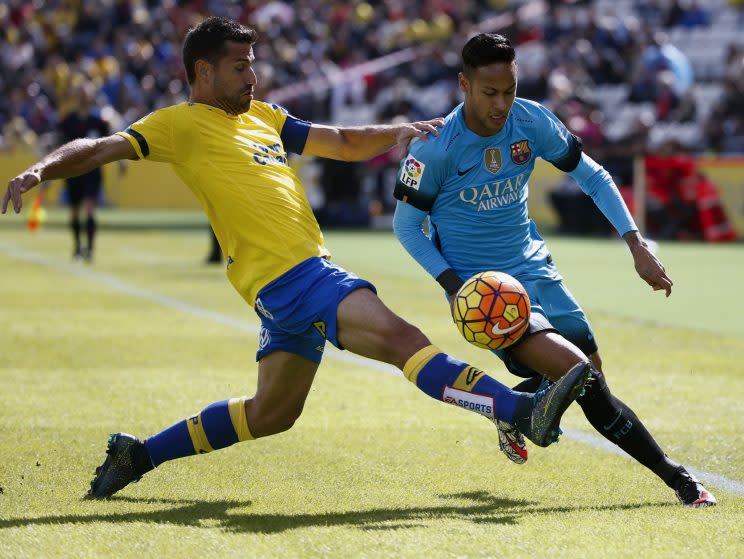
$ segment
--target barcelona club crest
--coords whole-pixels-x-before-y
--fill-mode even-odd
[[[502,166],[502,160],[500,150],[497,146],[494,148],[489,148],[484,151],[484,160],[486,168],[492,173],[497,173]]]
[[[528,143],[528,140],[523,140],[511,144],[510,148],[511,154],[511,158],[514,163],[518,165],[522,165],[526,163],[530,160],[531,156],[531,150]]]

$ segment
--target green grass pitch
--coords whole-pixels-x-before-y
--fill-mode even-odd
[[[4,216],[0,234],[1,293],[0,325],[0,557],[573,557],[744,557],[744,418],[742,402],[744,395],[744,303],[735,291],[742,285],[742,245],[661,244],[659,253],[676,285],[669,300],[650,290],[635,274],[629,254],[620,241],[553,238],[548,243],[568,284],[593,320],[612,390],[632,405],[671,457],[734,483],[729,490],[710,484],[720,506],[704,510],[684,510],[665,486],[635,462],[567,436],[549,449],[531,448],[527,465],[513,466],[498,450],[496,431],[485,419],[429,399],[401,378],[327,352],[301,419],[285,434],[166,464],[110,500],[96,503],[82,499],[110,432],[121,430],[146,437],[217,400],[254,392],[257,318],[228,284],[222,269],[202,265],[208,249],[207,231],[102,229],[93,266],[71,264],[68,232],[51,226],[31,236],[18,218]],[[331,233],[326,236],[336,262],[375,283],[388,306],[421,328],[444,350],[487,370],[502,382],[515,382],[494,357],[459,338],[438,287],[402,250],[390,233]],[[562,423],[571,432],[594,433],[575,405]]]

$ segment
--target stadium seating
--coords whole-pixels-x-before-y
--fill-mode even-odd
[[[120,0],[70,2],[51,0],[37,10],[32,3],[12,2],[0,5],[0,150],[11,150],[19,144],[44,152],[58,143],[57,124],[72,106],[72,93],[81,82],[92,82],[97,88],[96,106],[116,130],[156,108],[186,100],[188,88],[180,60],[180,43],[188,27],[208,14],[229,16],[256,26],[261,38],[256,47],[259,97],[280,102],[299,117],[319,122],[350,124],[381,120],[426,118],[446,113],[460,98],[455,79],[462,43],[476,29],[507,34],[517,47],[522,91],[545,104],[561,118],[579,111],[591,122],[602,138],[613,142],[625,136],[639,117],[651,115],[658,121],[649,138],[651,148],[673,137],[695,152],[722,150],[731,153],[743,153],[744,114],[741,102],[717,111],[727,86],[744,96],[744,79],[737,79],[744,67],[744,18],[725,0],[707,0],[695,18],[687,17],[681,3],[616,0],[529,2],[525,0],[479,0],[472,2],[333,3],[316,0],[297,2],[167,2]],[[644,68],[645,56],[657,31],[665,31],[670,43],[691,66],[695,82],[688,91],[677,90],[671,108],[656,106],[665,62]],[[720,130],[733,130],[733,139],[719,142]]]

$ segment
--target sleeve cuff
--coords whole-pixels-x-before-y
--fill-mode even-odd
[[[464,282],[451,267],[449,268],[437,276],[436,280],[450,296],[456,294]]]
[[[129,133],[131,129],[126,130],[128,131],[121,131],[114,133],[128,140],[136,152],[139,159],[144,159],[145,157],[143,154],[141,147],[138,141]]]

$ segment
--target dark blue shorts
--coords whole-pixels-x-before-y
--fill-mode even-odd
[[[300,263],[271,282],[259,291],[254,307],[261,320],[262,326],[259,336],[259,348],[256,355],[256,361],[275,351],[284,351],[298,355],[316,363],[320,363],[326,339],[341,350],[337,337],[337,306],[348,294],[359,288],[368,288],[376,293],[375,286],[321,257],[312,257]]]

